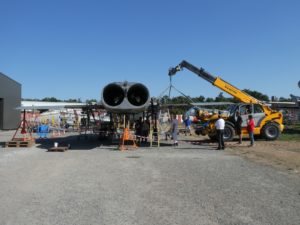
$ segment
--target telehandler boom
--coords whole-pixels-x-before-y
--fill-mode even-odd
[[[283,117],[282,113],[271,109],[268,105],[246,93],[227,82],[223,80],[219,77],[216,77],[207,72],[202,68],[198,68],[188,62],[183,60],[180,64],[173,68],[169,69],[169,76],[173,76],[184,68],[186,68],[200,77],[229,94],[241,102],[242,103],[231,105],[229,109],[229,116],[226,117],[226,124],[224,134],[224,139],[227,141],[232,140],[235,134],[234,130],[236,119],[236,113],[238,110],[241,114],[243,119],[242,130],[243,134],[247,133],[246,125],[246,121],[249,114],[252,114],[255,124],[254,134],[265,138],[269,140],[274,140],[278,138],[279,134],[283,131],[284,127],[283,122]],[[204,135],[208,135],[212,138],[215,138],[215,132],[214,123],[218,116],[214,115],[209,118],[205,120],[210,122],[201,132]]]

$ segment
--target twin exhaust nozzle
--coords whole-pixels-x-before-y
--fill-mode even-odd
[[[101,96],[103,106],[108,110],[114,112],[126,112],[130,113],[135,112],[139,112],[145,110],[149,106],[150,98],[149,92],[147,87],[140,83],[120,82],[114,82],[116,83],[111,83],[105,86],[103,89]]]

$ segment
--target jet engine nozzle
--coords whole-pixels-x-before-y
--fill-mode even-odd
[[[122,113],[126,113],[139,112],[145,110],[149,106],[150,98],[149,92],[147,87],[140,83],[120,82],[114,82],[116,83],[111,83],[107,85],[103,88],[102,95],[101,97],[103,106],[109,111]]]

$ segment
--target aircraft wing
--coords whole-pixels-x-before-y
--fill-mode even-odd
[[[234,104],[236,103],[228,102],[199,102],[197,103],[191,103],[191,105],[196,106],[214,106],[229,105]]]
[[[79,103],[59,102],[51,102],[33,101],[22,101],[21,104],[21,106],[16,108],[18,110],[52,110],[69,109],[88,108],[103,108],[103,105],[101,104],[90,105],[85,103]]]

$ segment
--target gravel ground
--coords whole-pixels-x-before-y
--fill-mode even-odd
[[[47,152],[46,149],[54,143],[50,141],[43,141],[30,149],[6,148],[0,148],[0,225],[51,225],[55,224],[68,225],[90,225],[94,224],[113,225],[132,225],[139,224],[172,225],[176,224],[185,225],[208,225],[212,224],[229,225],[261,225],[278,224],[299,225],[300,219],[300,177],[280,170],[249,161],[237,156],[227,154],[223,151],[214,151],[215,146],[205,145],[194,145],[190,143],[182,143],[179,147],[175,148],[165,144],[162,148],[140,148],[136,150],[123,152],[117,151],[115,146],[106,146],[95,140],[77,140],[73,136],[59,142],[72,143],[72,149],[66,152]],[[10,135],[4,132],[0,132],[0,142]]]

